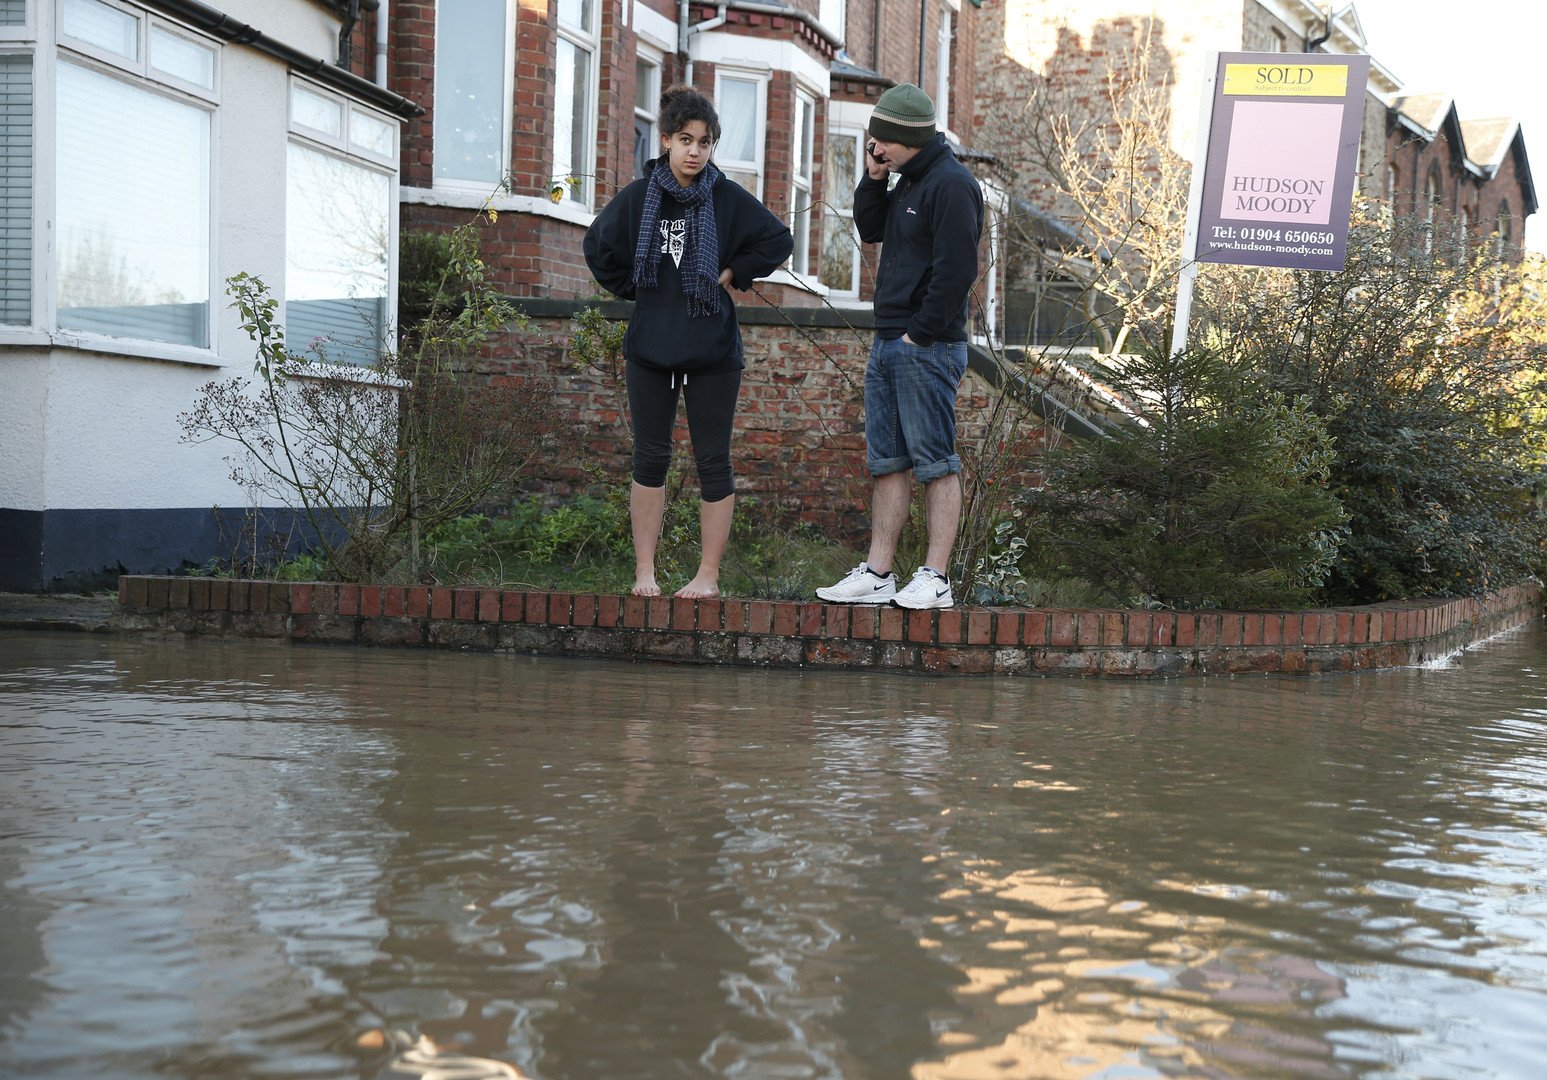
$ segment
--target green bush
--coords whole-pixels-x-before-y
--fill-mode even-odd
[[[1344,273],[1219,274],[1205,315],[1221,345],[1254,364],[1278,392],[1306,403],[1332,435],[1334,453],[1328,467],[1330,485],[1348,515],[1348,536],[1332,565],[1321,599],[1329,603],[1362,603],[1407,597],[1479,594],[1538,573],[1544,524],[1531,499],[1541,471],[1540,390],[1534,375],[1547,357],[1542,331],[1542,295],[1513,287],[1521,268],[1501,263],[1490,246],[1466,258],[1427,244],[1411,228],[1361,217],[1350,234]]]
[[[1071,442],[1047,454],[1044,486],[1023,496],[1020,507],[1028,560],[1090,584],[1114,604],[1259,607],[1305,604],[1328,572],[1343,534],[1344,515],[1325,483],[1333,453],[1326,430],[1304,404],[1267,389],[1247,370],[1201,347],[1174,356],[1152,347],[1112,373],[1110,379],[1131,401],[1147,403],[1145,422],[1125,427],[1107,438]]]

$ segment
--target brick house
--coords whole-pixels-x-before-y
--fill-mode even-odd
[[[1445,95],[1399,95],[1391,102],[1382,192],[1397,215],[1423,224],[1424,242],[1429,245],[1454,244],[1460,254],[1478,243],[1490,243],[1501,257],[1514,261],[1521,259],[1525,220],[1539,208],[1520,124],[1509,117],[1460,121],[1453,101]]]
[[[123,571],[164,573],[232,554],[232,537],[250,503],[219,446],[181,442],[177,414],[193,407],[201,384],[252,370],[255,349],[222,294],[224,279],[243,270],[269,283],[295,341],[331,337],[356,363],[369,364],[378,356],[395,304],[399,125],[417,106],[360,75],[369,59],[348,0],[0,0],[0,453],[0,590],[60,589],[103,584]]]
[[[979,95],[973,143],[997,155],[1019,178],[1030,212],[1052,219],[1044,231],[1066,230],[1066,242],[1078,232],[1054,185],[1035,182],[1042,170],[1020,148],[1015,123],[1033,86],[1057,86],[1077,104],[1097,111],[1109,77],[1146,79],[1165,99],[1169,124],[1167,152],[1191,161],[1196,153],[1201,98],[1209,53],[1230,51],[1353,54],[1368,51],[1356,4],[1328,6],[1308,0],[1174,0],[1149,4],[1141,15],[1121,0],[1009,0],[985,8],[978,20]],[[1507,119],[1461,124],[1448,97],[1404,97],[1399,79],[1372,57],[1361,138],[1359,167],[1363,195],[1388,198],[1397,215],[1451,222],[1476,243],[1497,232],[1516,257],[1526,218],[1537,206],[1520,127]],[[1008,288],[1014,327],[1038,327],[1038,312],[1022,310],[1056,299],[1061,281],[1037,278],[1045,262],[1011,259],[1026,268]],[[1144,57],[1136,72],[1135,55]]]
[[[874,250],[861,250],[853,237],[849,206],[860,171],[864,127],[876,97],[898,81],[918,82],[929,91],[960,156],[971,163],[978,0],[930,0],[908,5],[823,0],[695,2],[667,0],[393,0],[387,22],[389,86],[426,108],[405,130],[402,160],[402,220],[405,230],[453,228],[486,203],[501,212],[484,230],[484,257],[534,325],[482,364],[490,379],[538,379],[555,387],[576,433],[540,467],[532,486],[558,496],[574,492],[598,463],[610,476],[626,476],[628,444],[622,386],[604,372],[575,372],[567,346],[576,312],[596,304],[611,318],[626,319],[628,307],[601,297],[582,260],[582,237],[596,213],[660,151],[654,112],[663,86],[687,82],[711,94],[724,126],[715,157],[720,167],[788,221],[797,238],[791,261],[737,300],[748,357],[733,450],[740,488],[839,531],[857,532],[869,480],[863,469],[861,378],[867,349]],[[981,334],[991,332],[994,282],[989,272],[978,305]]]

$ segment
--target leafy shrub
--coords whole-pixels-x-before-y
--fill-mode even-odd
[[[1109,437],[1069,443],[1047,454],[1044,486],[1022,497],[1024,536],[1036,557],[1075,578],[1084,579],[1116,603],[1249,607],[1292,605],[1306,603],[1333,563],[1345,518],[1325,484],[1333,452],[1326,431],[1305,405],[1264,388],[1248,371],[1203,348],[1175,355],[1151,347],[1111,374],[1111,381],[1133,401],[1148,403],[1146,422],[1119,429]]]
[[[1304,402],[1326,426],[1335,449],[1327,470],[1331,487],[1348,514],[1348,536],[1333,563],[1322,597],[1330,603],[1359,603],[1414,596],[1475,594],[1516,582],[1538,570],[1544,525],[1531,497],[1541,471],[1541,392],[1538,373],[1547,354],[1543,294],[1520,286],[1522,270],[1503,262],[1490,245],[1463,257],[1401,225],[1363,214],[1351,230],[1344,273],[1219,274],[1206,315],[1221,346],[1256,365],[1276,391]]]
[[[304,352],[290,350],[278,318],[278,302],[261,279],[241,272],[227,282],[232,301],[257,349],[253,376],[214,381],[201,388],[193,408],[179,417],[185,441],[228,440],[237,446],[231,476],[257,501],[272,500],[297,507],[306,524],[307,538],[330,576],[357,581],[417,580],[422,572],[419,543],[424,533],[485,503],[505,501],[515,491],[525,465],[541,446],[551,415],[546,392],[529,385],[495,382],[471,374],[479,355],[520,316],[492,283],[479,253],[477,224],[483,215],[427,246],[422,262],[438,268],[422,289],[423,312],[372,370],[332,361],[315,342]]]

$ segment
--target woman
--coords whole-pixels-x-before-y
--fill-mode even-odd
[[[665,508],[665,490],[679,393],[683,396],[701,490],[701,560],[694,578],[674,595],[686,598],[717,597],[719,569],[730,531],[734,500],[730,439],[743,363],[742,341],[728,285],[743,291],[784,262],[794,248],[790,229],[740,186],[725,178],[710,158],[722,129],[709,98],[688,86],[674,86],[663,92],[658,115],[663,153],[647,166],[647,175],[624,188],[597,217],[585,236],[584,253],[595,279],[607,290],[636,304],[625,337],[626,380],[634,433],[630,510],[636,565],[633,595],[659,596],[654,561]]]

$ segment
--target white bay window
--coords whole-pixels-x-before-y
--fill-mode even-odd
[[[309,84],[295,82],[291,89],[291,138],[287,161],[285,317],[286,342],[292,353],[361,366],[376,363],[385,349],[391,316],[390,284],[397,222],[391,163],[397,158],[396,125],[358,104]]]

